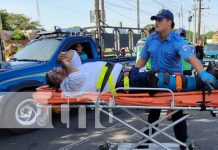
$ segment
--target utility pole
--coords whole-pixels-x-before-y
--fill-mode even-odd
[[[97,48],[99,48],[101,44],[100,45],[101,41],[101,30],[100,19],[100,15],[99,11],[100,13],[99,8],[99,0],[94,0],[95,12],[95,18],[96,26],[97,30],[96,39]],[[103,58],[103,54],[101,51],[101,58]]]
[[[3,28],[2,24],[1,13],[0,15],[0,61],[4,61],[5,60],[4,53],[4,46],[2,36]]]
[[[139,0],[137,0],[137,28],[140,29],[140,13]],[[138,33],[140,33],[140,30],[138,30]]]
[[[202,6],[201,8],[202,4],[202,0],[198,0],[199,3],[197,4],[199,5],[198,8],[198,31],[197,36],[199,39],[200,35],[201,23],[201,12]]]
[[[190,42],[191,38],[190,25],[190,24],[192,20],[191,11],[189,11],[189,15],[188,19],[189,25],[189,38],[188,38]]]
[[[180,19],[181,15],[179,11],[178,15],[179,21],[179,27],[181,27],[180,24]]]
[[[100,7],[101,12],[101,16],[100,14],[102,24],[104,27],[105,20],[106,22],[105,17],[105,13],[104,4],[104,0],[100,0],[100,4],[101,8]]]
[[[183,21],[183,9],[181,4],[181,12],[182,24],[182,28],[184,28]]]
[[[100,9],[101,9],[100,13],[101,11],[100,15],[101,21],[99,25],[99,30],[98,28],[99,31],[97,32],[100,32],[100,38],[99,36],[100,42],[100,44],[99,44],[101,48],[100,53],[101,53],[101,57],[102,59],[104,54],[103,53],[105,49],[104,38],[105,28],[101,28],[101,24],[103,27],[105,24],[106,19],[105,18],[105,11],[104,4],[104,0],[100,0]]]
[[[193,43],[195,46],[196,42],[196,26],[197,14],[196,16],[197,12],[197,8],[195,2],[194,4],[194,28],[193,39]]]
[[[39,4],[39,0],[36,0],[37,8],[38,21],[40,25],[40,13]]]

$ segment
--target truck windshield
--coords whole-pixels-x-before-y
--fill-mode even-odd
[[[24,48],[19,51],[14,55],[13,60],[22,61],[48,61],[54,53],[60,44],[61,42],[61,40],[58,40],[53,38],[51,39],[43,39],[34,41],[31,43],[27,44]]]
[[[205,51],[217,51],[218,53],[218,45],[208,45],[205,49]]]

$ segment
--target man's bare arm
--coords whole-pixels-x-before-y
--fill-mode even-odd
[[[135,66],[139,68],[140,68],[144,67],[147,62],[147,60],[141,58],[139,59],[138,60]]]
[[[66,72],[67,74],[68,75],[74,72],[78,71],[76,68],[71,65],[67,59],[64,59],[61,61],[62,67]]]
[[[194,56],[192,56],[190,57],[188,62],[195,68],[198,73],[202,72],[204,70],[203,66],[199,60]]]

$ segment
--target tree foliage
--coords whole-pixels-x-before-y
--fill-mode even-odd
[[[28,38],[24,35],[23,31],[22,33],[20,29],[16,29],[13,33],[12,37],[10,38],[13,40],[24,40]]]
[[[11,30],[9,23],[8,24],[7,20],[9,16],[9,12],[8,14],[6,10],[0,10],[0,13],[2,22],[2,26],[4,30]]]
[[[213,35],[215,32],[211,31],[210,31],[208,32],[207,32],[205,36],[206,36],[206,39],[212,39]]]
[[[2,19],[3,29],[6,30],[14,30],[18,29],[23,30],[33,29],[37,29],[41,28],[41,25],[36,21],[31,21],[31,18],[28,17],[22,14],[19,14],[9,13],[5,10],[0,10],[0,14]]]

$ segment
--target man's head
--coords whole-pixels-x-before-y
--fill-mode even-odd
[[[48,85],[52,87],[59,87],[62,82],[67,76],[67,74],[64,69],[60,68],[56,68],[50,71],[46,74],[46,80]]]
[[[182,37],[186,37],[186,33],[185,29],[182,28],[178,28],[176,31],[177,35],[178,34]]]
[[[155,27],[153,26],[149,26],[149,28],[148,26],[146,30],[147,32],[147,36],[151,34],[155,31]]]
[[[163,9],[159,11],[157,15],[153,16],[151,16],[151,20],[155,20],[156,21],[155,24],[155,28],[156,32],[160,33],[163,32],[170,30],[172,30],[174,27],[175,26],[173,13],[170,11],[166,9]]]
[[[197,42],[198,47],[199,46],[203,46],[203,39],[199,38]]]
[[[83,51],[83,46],[79,43],[77,43],[75,47],[77,52],[80,53]]]

